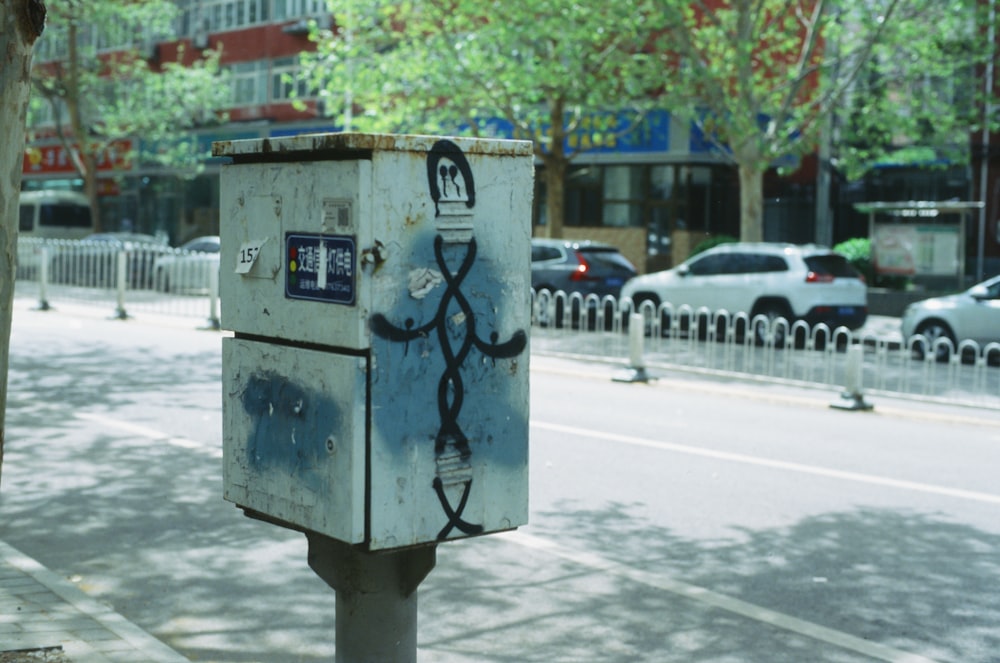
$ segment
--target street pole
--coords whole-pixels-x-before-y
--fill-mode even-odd
[[[982,149],[980,168],[979,196],[983,204],[979,211],[977,258],[977,269],[976,278],[977,282],[984,279],[984,259],[985,232],[988,209],[987,200],[988,177],[990,153],[990,124],[992,112],[991,100],[993,92],[995,38],[995,0],[990,0],[989,7],[989,17],[987,31],[987,38],[989,46],[989,56],[986,61],[984,76],[983,122],[981,143]]]
[[[307,532],[309,565],[336,593],[336,617],[335,621],[336,663],[415,663],[417,647],[417,587],[433,568],[436,560],[436,546],[427,546],[382,553],[365,552],[338,540],[313,532]]]
[[[833,246],[833,235],[830,200],[831,196],[831,150],[833,111],[831,109],[824,112],[818,157],[817,183],[816,190],[816,210],[815,243],[824,246]]]

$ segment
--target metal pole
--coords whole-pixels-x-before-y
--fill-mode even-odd
[[[650,378],[645,368],[644,357],[645,317],[640,313],[632,313],[629,317],[629,368],[625,373],[611,378],[617,382],[648,382]]]
[[[117,254],[116,268],[117,267],[116,279],[117,303],[116,317],[120,319],[127,319],[127,314],[125,307],[125,289],[127,273],[127,255],[126,251],[119,251]]]
[[[39,279],[39,310],[46,311],[50,309],[50,305],[47,298],[47,291],[49,279],[49,262],[50,258],[48,245],[43,243],[40,250]]]
[[[219,271],[215,269],[209,264],[209,323],[212,330],[219,330],[221,326],[219,311]]]
[[[865,401],[863,391],[863,367],[864,349],[861,344],[853,344],[847,347],[845,369],[845,386],[839,400],[831,403],[831,407],[838,409],[868,411],[874,407]]]
[[[645,322],[642,315],[633,313],[630,317],[629,344],[630,354],[630,366],[638,370],[644,370],[644,326]]]
[[[309,565],[336,593],[336,663],[416,663],[417,635],[417,586],[435,566],[436,546],[430,546],[379,553],[366,552],[348,544],[314,532],[307,532]]]
[[[977,282],[984,279],[984,259],[985,232],[987,213],[987,197],[990,145],[990,126],[992,111],[991,101],[993,90],[995,35],[995,0],[989,0],[989,16],[987,32],[987,38],[989,46],[989,56],[985,64],[984,83],[982,142],[982,153],[980,165],[980,198],[983,204],[979,211],[979,219],[977,257]]]

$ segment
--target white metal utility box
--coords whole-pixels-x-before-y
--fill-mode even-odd
[[[347,133],[215,143],[213,155],[230,158],[221,175],[221,321],[234,337],[224,339],[224,496],[253,515],[373,550],[400,548],[514,528],[528,521],[528,333],[530,321],[530,232],[533,162],[530,142]]]

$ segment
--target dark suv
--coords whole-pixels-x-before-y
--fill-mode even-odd
[[[532,240],[532,287],[538,298],[544,290],[550,295],[541,295],[540,304],[542,309],[552,309],[546,303],[553,302],[555,310],[539,310],[539,322],[545,325],[554,313],[557,322],[562,321],[565,302],[574,301],[584,301],[592,294],[601,299],[609,295],[617,299],[624,284],[638,273],[635,267],[616,247],[601,242],[537,238]],[[571,311],[575,322],[579,313],[575,305]]]

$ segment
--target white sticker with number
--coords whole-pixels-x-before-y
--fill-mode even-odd
[[[238,274],[246,274],[251,270],[260,253],[261,249],[267,238],[257,240],[253,240],[243,243],[238,251],[235,272]]]

